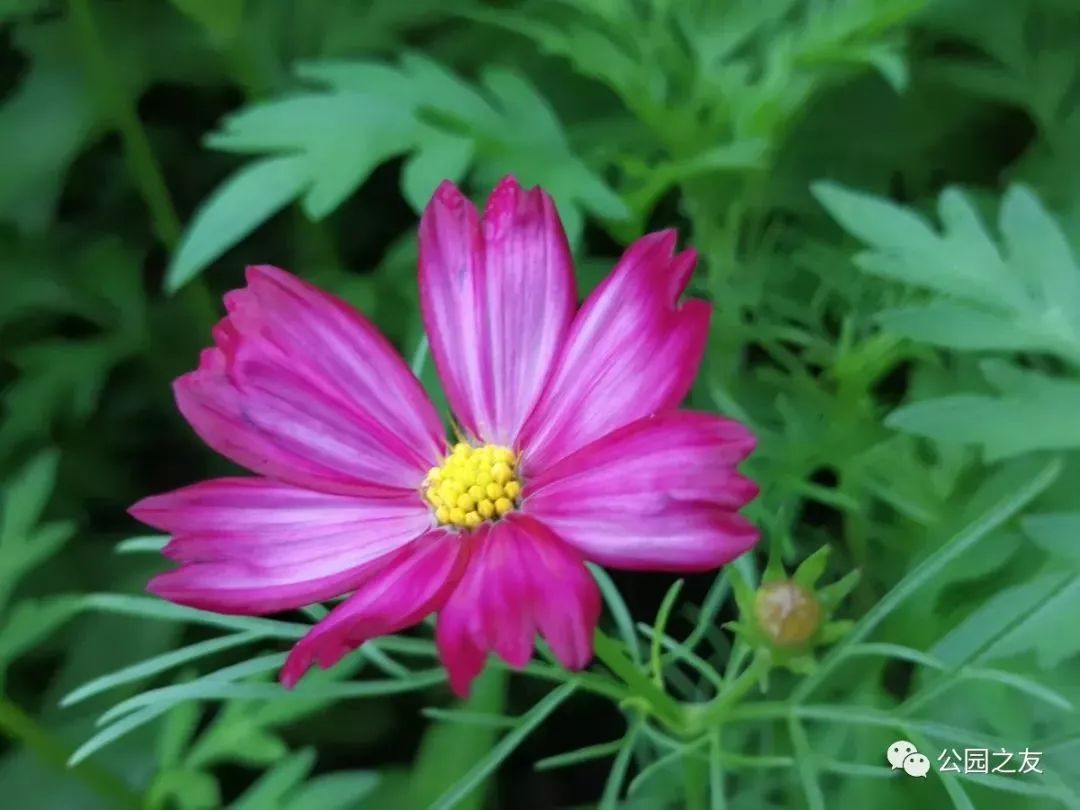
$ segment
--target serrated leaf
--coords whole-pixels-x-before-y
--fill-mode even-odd
[[[872,249],[856,257],[856,264],[866,272],[928,289],[948,297],[920,306],[888,311],[881,316],[884,326],[910,338],[956,349],[1034,350],[1055,353],[1076,361],[1080,358],[1080,269],[1062,231],[1031,191],[1023,186],[1012,186],[1002,200],[999,219],[1003,245],[1000,249],[968,198],[957,189],[946,189],[939,198],[938,212],[943,228],[936,232],[926,220],[909,209],[871,195],[850,191],[831,183],[817,183],[813,192],[840,224]]]
[[[1031,330],[1025,329],[1016,318],[975,305],[952,300],[940,300],[921,306],[914,306],[885,310],[877,317],[883,328],[893,334],[937,346],[965,351],[984,350],[1021,351],[1038,350],[1044,347],[1046,341]]]
[[[485,183],[492,184],[503,174],[515,174],[524,185],[543,183],[557,201],[572,237],[579,233],[583,210],[611,220],[628,216],[625,204],[570,148],[560,122],[546,101],[522,75],[501,69],[487,72],[481,93],[430,59],[408,54],[397,67],[373,62],[328,62],[304,64],[299,70],[301,77],[325,86],[305,93],[254,105],[226,118],[221,129],[206,140],[211,147],[237,153],[265,156],[227,180],[197,213],[171,263],[165,286],[174,291],[290,201],[302,194],[302,208],[309,218],[318,220],[337,208],[380,164],[400,155],[409,155],[402,178],[403,193],[415,209],[423,207],[439,180],[464,178],[472,165]]]
[[[910,404],[893,411],[886,420],[886,426],[943,442],[979,445],[987,462],[1037,450],[1080,447],[1080,424],[1074,416],[1080,411],[1080,383],[997,364],[984,366],[984,373],[993,378],[1002,392],[998,395],[960,394]]]
[[[1000,226],[1007,254],[1014,267],[1023,268],[1033,293],[1049,312],[1046,317],[1053,319],[1056,313],[1060,313],[1060,319],[1074,327],[1080,320],[1080,272],[1075,255],[1062,230],[1042,205],[1037,196],[1026,186],[1013,186],[1003,196],[1000,214]]]
[[[415,211],[421,212],[429,201],[438,185],[445,180],[457,183],[462,180],[474,158],[475,147],[472,139],[445,133],[432,129],[430,134],[422,138],[423,147],[415,152],[405,163],[402,173],[402,191],[406,199]]]

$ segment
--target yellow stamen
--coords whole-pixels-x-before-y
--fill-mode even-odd
[[[430,470],[423,485],[423,496],[431,506],[437,521],[441,525],[472,529],[487,521],[494,520],[516,509],[522,488],[518,475],[518,458],[510,448],[493,445],[474,447],[464,442],[458,442],[440,465]]]

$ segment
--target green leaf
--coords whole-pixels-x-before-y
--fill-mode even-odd
[[[571,151],[560,123],[544,99],[523,76],[505,70],[485,73],[483,94],[429,59],[409,54],[398,67],[372,62],[316,62],[301,66],[300,77],[323,86],[315,90],[255,105],[227,117],[221,130],[206,140],[213,149],[264,156],[226,181],[197,213],[168,269],[167,289],[175,290],[301,193],[302,207],[309,218],[319,220],[333,211],[381,164],[399,155],[409,155],[402,176],[403,194],[419,211],[441,179],[462,180],[473,166],[483,181],[492,185],[502,174],[513,173],[525,184],[543,183],[559,205],[572,239],[579,231],[583,210],[614,220],[629,215],[621,199]]]
[[[662,644],[667,623],[683,585],[684,581],[680,579],[672,583],[666,592],[661,602],[653,628],[653,633],[650,645],[650,667],[653,680],[658,687],[663,687],[663,664],[661,656]]]
[[[805,588],[813,589],[825,571],[831,549],[830,545],[823,545],[803,561],[792,575],[792,580]]]
[[[599,805],[600,810],[614,810],[618,805],[619,799],[629,766],[641,728],[640,720],[632,726],[620,742],[620,747],[607,777]],[[630,792],[634,791],[632,784]]]
[[[51,221],[68,167],[98,128],[100,118],[76,49],[72,47],[72,32],[67,20],[58,20],[46,25],[20,25],[14,39],[29,62],[21,81],[0,107],[0,219],[17,224],[22,231],[42,232]]]
[[[137,711],[132,712],[116,722],[103,728],[96,733],[75,751],[68,760],[68,766],[75,766],[99,750],[132,731],[150,722],[169,711],[172,704],[160,703],[155,705],[145,707]]]
[[[1080,407],[1080,382],[1052,377],[1000,363],[982,364],[983,372],[999,393],[995,395],[960,394],[922,401],[901,407],[891,413],[885,421],[889,427],[945,443],[975,444],[981,447],[985,459],[990,462],[1036,450],[1080,447],[1080,425],[1074,417]]]
[[[439,184],[445,180],[457,183],[463,179],[475,156],[475,144],[472,139],[434,130],[423,138],[423,147],[415,152],[406,162],[402,171],[401,186],[405,198],[415,211],[423,211]]]
[[[1080,611],[1080,582],[1073,576],[1058,582],[1056,587],[1047,587],[1036,604],[1031,605],[1024,613],[1014,617],[1018,619],[1008,632],[988,647],[979,657],[980,661],[999,660],[1031,651],[1035,652],[1041,668],[1048,670],[1057,667],[1064,661],[1080,652],[1080,636],[1075,632],[1076,617]]]
[[[309,748],[300,751],[280,763],[258,780],[234,802],[229,805],[230,810],[264,810],[271,807],[278,807],[283,805],[287,794],[301,783],[311,770],[315,762],[315,751]]]
[[[822,682],[846,654],[846,648],[862,641],[897,608],[952,562],[1025,507],[1054,481],[1061,469],[1061,461],[1053,460],[1039,465],[1019,462],[1000,471],[986,488],[986,492],[998,490],[1002,496],[914,568],[904,577],[860,619],[850,633],[828,653],[814,672],[802,680],[793,692],[793,699],[800,703]],[[933,652],[940,656],[940,651]]]
[[[84,609],[98,610],[125,615],[176,622],[186,622],[209,625],[232,630],[257,632],[268,638],[298,639],[310,631],[310,625],[254,617],[225,615],[174,604],[160,599],[119,594],[100,593],[83,596]]]
[[[164,547],[169,542],[170,537],[166,535],[148,535],[126,539],[118,543],[115,549],[116,552],[121,554],[147,552],[161,552]]]
[[[724,568],[717,573],[703,601],[696,617],[694,627],[684,641],[684,647],[693,650],[707,634],[714,621],[717,614],[724,603],[731,588],[728,569]]]
[[[575,765],[584,762],[614,756],[625,748],[625,737],[605,743],[598,744],[551,756],[537,761],[533,768],[538,771],[549,770]]]
[[[261,633],[247,631],[200,642],[147,659],[90,681],[67,695],[61,700],[61,705],[68,706],[121,685],[138,681],[215,653],[254,642],[264,637]]]
[[[1063,329],[1075,329],[1080,317],[1080,267],[1063,231],[1043,206],[1032,190],[1024,186],[1012,186],[1003,197],[1000,215],[1000,225],[1007,255],[1015,268],[1023,268],[1026,282],[1035,298],[1046,308],[1047,317],[1058,320]]]
[[[442,709],[430,707],[420,710],[424,717],[443,723],[458,724],[500,729],[504,730],[514,728],[519,722],[518,718],[499,714],[456,709]]]
[[[234,36],[240,27],[243,15],[244,4],[243,0],[170,0],[177,8],[205,29],[216,42],[226,45]]]
[[[277,691],[285,691],[278,685],[248,683],[238,684],[233,682],[253,675],[279,670],[288,655],[282,652],[255,657],[214,671],[194,680],[180,684],[152,689],[137,694],[115,705],[103,714],[99,720],[99,724],[105,724],[129,712],[153,705],[172,705],[186,700],[202,698],[229,692],[223,687],[252,687],[270,686],[270,690],[262,690],[263,696],[273,697]],[[238,689],[235,694],[244,694],[243,689]],[[259,689],[251,694],[260,694]]]
[[[60,595],[20,601],[5,616],[0,628],[0,685],[2,685],[5,668],[50,635],[79,611],[80,600],[77,596]]]
[[[283,806],[283,810],[350,810],[376,790],[380,783],[380,774],[372,771],[347,771],[319,776],[310,780],[290,794]]]
[[[1041,614],[1043,623],[1054,618],[1052,613],[1041,613],[1069,588],[1070,573],[1049,570],[993,594],[937,641],[929,653],[953,667],[958,667],[971,661],[989,661],[1006,657],[1006,652],[1039,647],[1042,633],[1025,638],[1023,633],[1031,634],[1033,625],[1027,622],[1027,617]],[[1073,642],[1067,633],[1062,639],[1045,636],[1048,650],[1055,645],[1067,646]]]
[[[1021,520],[1021,526],[1025,534],[1038,546],[1060,559],[1065,560],[1080,570],[1080,513],[1048,513],[1027,516]]]
[[[632,660],[637,664],[641,664],[641,653],[634,627],[634,623],[627,606],[610,575],[601,567],[591,563],[587,563],[587,567],[599,586],[603,598],[608,607],[620,636]]]
[[[447,790],[468,773],[471,766],[489,754],[497,738],[497,729],[490,726],[433,723],[425,733],[413,767],[412,795],[414,807],[428,808]],[[505,709],[507,682],[507,673],[503,670],[490,667],[474,682],[469,699],[462,704],[462,711],[488,716],[500,714]],[[463,796],[455,806],[459,810],[478,810],[485,805],[486,785],[482,781],[475,790]]]
[[[53,523],[37,527],[53,489],[59,456],[52,450],[35,457],[5,483],[0,512],[0,610],[4,607],[11,593],[24,574],[57,552],[74,532],[74,527],[66,523]],[[23,622],[31,621],[24,614]]]
[[[200,273],[206,267],[301,194],[310,183],[305,162],[301,157],[292,156],[260,160],[245,167],[225,181],[197,211],[171,260],[166,274],[165,289],[173,293]]]
[[[179,768],[184,761],[186,751],[196,733],[203,714],[202,707],[192,702],[177,705],[167,713],[161,725],[157,740],[158,764],[163,768]]]
[[[576,690],[576,684],[571,680],[552,691],[522,716],[520,725],[506,735],[458,781],[444,792],[429,810],[450,810],[459,806],[460,802],[482,784],[534,729],[538,726]]]
[[[939,300],[925,305],[891,309],[881,312],[878,319],[884,329],[893,334],[932,345],[964,351],[988,350],[1011,351],[1040,350],[1046,342],[1039,336],[1023,328],[1018,320],[1003,312],[998,312],[975,305],[952,300]]]
[[[1029,189],[1015,185],[1005,194],[1000,207],[1001,248],[986,229],[969,199],[957,189],[945,189],[939,200],[938,212],[944,229],[939,233],[915,212],[885,200],[822,181],[812,187],[817,198],[844,228],[871,248],[855,258],[857,266],[869,273],[927,289],[947,297],[923,305],[886,311],[881,317],[884,327],[916,340],[962,350],[1033,350],[1050,352],[1080,362],[1080,268],[1060,228]]]
[[[179,806],[179,808],[194,810],[221,806],[220,791],[216,780],[210,773],[186,769],[170,769],[157,773],[146,796],[146,803],[149,808],[164,808],[170,806]],[[175,799],[176,805],[169,805],[168,799]]]
[[[317,697],[324,700],[379,697],[423,689],[445,682],[445,671],[440,668],[413,672],[407,678],[377,679],[326,685],[317,688],[306,684],[289,691],[279,684],[234,682],[240,677],[279,669],[286,655],[264,656],[212,673],[188,684],[152,689],[121,702],[105,713],[99,722],[106,722],[143,706],[161,703],[168,705],[187,700],[264,700],[285,703],[294,702],[303,703]]]
[[[54,450],[41,453],[29,462],[11,479],[5,484],[2,517],[0,521],[0,544],[12,543],[25,540],[41,518],[54,486],[60,454]]]

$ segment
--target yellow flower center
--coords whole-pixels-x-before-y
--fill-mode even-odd
[[[465,443],[458,443],[443,463],[429,471],[424,483],[424,497],[433,509],[439,524],[470,528],[475,527],[484,521],[494,519],[514,509],[521,491],[521,484],[517,477],[517,457],[510,449],[495,445],[473,447]]]

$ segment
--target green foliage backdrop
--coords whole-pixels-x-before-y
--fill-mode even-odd
[[[972,808],[1080,808],[1080,80],[1080,6],[1065,0],[0,0],[0,803],[17,809],[130,807],[312,810],[456,808]],[[415,302],[416,218],[439,180],[451,178],[478,200],[507,172],[553,193],[574,246],[581,290],[591,290],[626,245],[647,230],[674,225],[703,256],[691,293],[715,304],[710,345],[689,405],[745,420],[761,440],[747,471],[764,489],[748,513],[764,530],[760,548],[716,576],[597,575],[605,595],[606,665],[574,678],[543,657],[518,675],[493,664],[465,703],[452,701],[428,631],[380,640],[286,693],[273,680],[288,647],[326,608],[267,618],[219,617],[143,596],[165,538],[141,537],[123,510],[140,496],[228,471],[178,418],[168,383],[195,364],[226,290],[241,285],[245,263],[276,263],[346,298],[389,334],[439,401]],[[765,657],[752,623],[754,589],[787,571],[814,588],[831,615],[810,652],[787,660]],[[1039,751],[1041,773],[899,775],[884,763],[885,746],[900,737],[927,753],[969,748]]]

